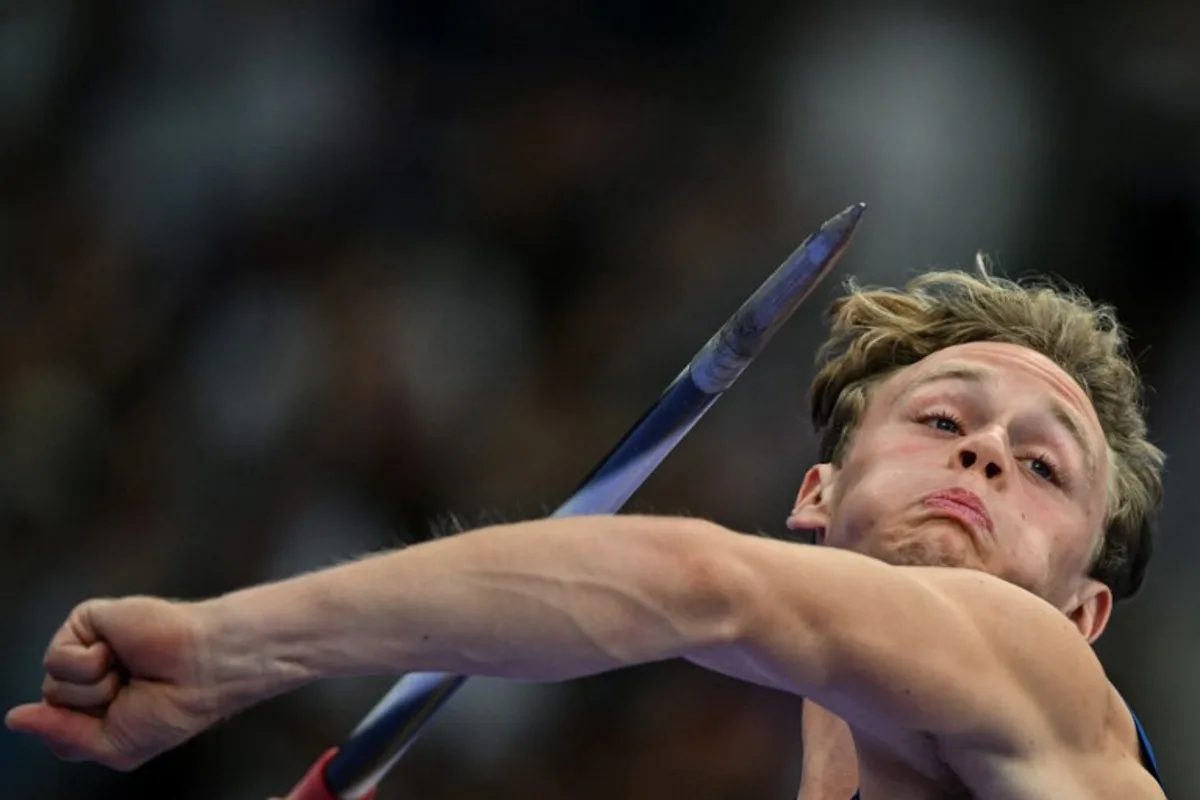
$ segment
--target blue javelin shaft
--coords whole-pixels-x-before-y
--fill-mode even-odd
[[[552,516],[557,517],[616,513],[715,402],[731,386],[832,267],[846,247],[866,205],[854,204],[824,223],[818,231],[806,239],[714,335],[641,418]],[[329,794],[342,800],[358,800],[367,796],[412,744],[426,723],[465,682],[466,676],[437,673],[412,673],[401,678],[354,730],[324,767],[324,781]]]

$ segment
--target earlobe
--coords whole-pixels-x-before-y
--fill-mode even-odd
[[[833,486],[834,469],[831,464],[819,464],[810,468],[806,473],[794,505],[786,523],[789,530],[803,530],[815,532],[818,543],[822,540],[829,521],[829,501]]]
[[[1089,643],[1094,643],[1104,631],[1111,616],[1114,600],[1110,589],[1101,582],[1089,579],[1078,600],[1076,608],[1068,615],[1080,632]]]

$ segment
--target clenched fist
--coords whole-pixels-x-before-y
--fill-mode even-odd
[[[41,738],[62,760],[93,761],[123,771],[134,769],[162,752],[179,745],[219,720],[224,713],[207,659],[204,620],[198,605],[145,597],[134,597],[112,600],[91,600],[76,607],[53,637],[44,658],[45,672],[42,701],[13,708],[5,718],[9,728]]]

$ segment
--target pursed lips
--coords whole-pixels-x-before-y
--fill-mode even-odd
[[[925,506],[949,512],[963,522],[973,527],[977,527],[990,535],[994,533],[993,523],[981,498],[968,490],[952,489],[933,493],[925,498],[923,502]]]

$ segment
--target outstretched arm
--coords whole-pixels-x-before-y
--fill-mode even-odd
[[[287,684],[336,676],[427,671],[539,681],[557,681],[685,655],[692,651],[729,646],[738,635],[739,590],[720,563],[721,544],[740,537],[701,520],[630,516],[596,516],[532,521],[476,530],[285,580],[241,590],[202,604],[223,660],[242,653],[219,677],[240,682],[245,671]]]
[[[1115,698],[1089,645],[1063,614],[1018,586],[969,570],[895,567],[857,554],[736,534],[704,521],[671,518],[598,517],[534,522],[483,530],[216,600],[229,643],[241,636],[247,652],[263,645],[269,671],[315,678],[361,673],[430,670],[537,680],[563,679],[679,656],[723,673],[809,697],[863,730],[911,730],[932,735],[950,751],[984,754],[989,770],[1044,759],[1052,768],[1099,776],[1123,756],[1112,734]],[[1068,792],[1077,787],[1068,773],[1052,781]]]
[[[239,592],[203,604],[215,641],[214,683],[231,689],[253,681],[240,696],[252,700],[311,680],[344,675],[431,671],[545,681],[571,678],[680,656],[727,674],[812,698],[854,725],[918,730],[944,736],[1029,736],[1031,725],[1050,719],[1102,719],[1104,677],[1091,650],[1063,615],[1031,594],[989,576],[966,570],[899,568],[850,552],[740,535],[703,520],[659,517],[601,516],[520,523],[479,530]]]
[[[565,679],[680,656],[724,673],[810,697],[856,726],[903,727],[998,749],[1035,746],[1056,735],[1084,736],[1104,728],[1103,675],[1086,645],[1061,614],[1019,589],[970,571],[896,568],[856,554],[736,534],[707,522],[687,519],[619,516],[543,520],[470,532],[194,604],[146,606],[147,600],[111,601],[77,611],[69,648],[52,648],[50,705],[20,709],[8,720],[76,756],[129,768],[175,745],[222,717],[313,680],[340,675],[433,671],[534,680]],[[183,628],[187,663],[170,662],[171,649],[154,646],[156,635]],[[133,680],[116,685],[102,672],[110,662],[120,663]]]
[[[230,594],[201,605],[211,626],[217,682],[233,687],[252,675],[269,692],[325,677],[417,671],[436,671],[543,681],[572,678],[680,656],[733,676],[809,697],[856,725],[866,715],[872,723],[942,734],[982,732],[1012,716],[1027,730],[1026,705],[1061,701],[1072,706],[1092,692],[1047,685],[1044,697],[1006,697],[1024,683],[1042,684],[1063,677],[1104,680],[1093,654],[1065,616],[1030,594],[990,576],[967,570],[899,568],[850,552],[741,535],[701,520],[662,517],[602,516],[528,522],[483,529]]]
[[[699,521],[625,516],[541,520],[466,533],[192,604],[145,597],[88,600],[75,608],[49,644],[41,701],[12,708],[5,717],[9,728],[39,737],[63,759],[96,761],[117,769],[132,769],[221,720],[268,698],[328,676],[427,670],[537,680],[563,679],[676,656],[733,641],[737,616],[732,587],[721,586],[726,571],[714,568],[713,525]]]

